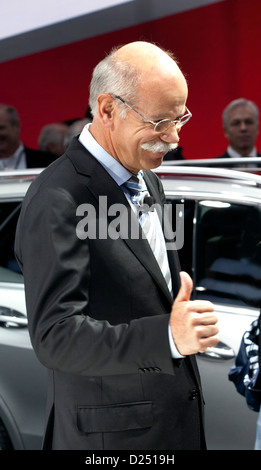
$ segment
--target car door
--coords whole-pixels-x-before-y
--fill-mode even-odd
[[[207,445],[209,449],[254,449],[257,414],[247,407],[244,397],[238,394],[233,383],[228,380],[228,372],[235,362],[235,357],[239,347],[242,335],[259,313],[261,302],[261,243],[261,220],[260,203],[246,204],[245,200],[233,202],[228,199],[194,198],[187,196],[179,200],[168,197],[173,206],[172,221],[184,224],[184,242],[179,252],[182,269],[187,271],[193,279],[194,286],[193,299],[208,299],[213,302],[219,319],[220,341],[216,347],[208,349],[204,354],[197,355],[205,400]],[[177,228],[174,223],[173,232]],[[178,203],[178,208],[179,218],[176,209]]]
[[[43,434],[46,387],[46,372],[36,358],[32,349],[27,327],[27,322],[23,278],[14,255],[14,240],[16,225],[21,205],[21,200],[7,198],[9,199],[0,199],[0,449],[40,449]]]

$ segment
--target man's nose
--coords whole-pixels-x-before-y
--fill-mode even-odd
[[[240,130],[246,130],[247,129],[247,125],[246,125],[245,121],[241,121],[240,124]]]
[[[180,129],[177,128],[175,124],[172,124],[165,132],[160,135],[160,139],[165,142],[172,143],[178,143],[180,139],[179,134]]]

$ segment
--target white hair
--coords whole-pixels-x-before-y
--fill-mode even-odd
[[[117,60],[117,49],[114,49],[110,54],[105,57],[102,61],[98,63],[94,70],[90,86],[90,92],[89,103],[93,117],[97,115],[98,108],[97,99],[100,94],[105,93],[112,94],[120,96],[129,103],[134,103],[135,97],[137,100],[137,87],[140,75],[138,71],[134,65],[128,62]],[[122,118],[126,116],[126,106],[119,100],[117,100]]]
[[[232,110],[240,106],[248,106],[252,108],[255,114],[257,121],[259,120],[259,110],[256,104],[253,102],[244,98],[240,98],[235,100],[234,100],[228,104],[228,105],[224,110],[222,115],[222,119],[224,128],[226,128],[228,120],[228,116],[231,110]]]

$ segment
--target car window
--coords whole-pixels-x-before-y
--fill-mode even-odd
[[[14,242],[16,226],[21,206],[21,201],[6,201],[0,203],[0,282],[23,282],[23,277],[22,275],[14,254]]]
[[[179,219],[184,225],[184,245],[178,252],[182,271],[187,271],[193,279],[194,287],[194,298],[205,299],[220,303],[254,307],[261,308],[261,216],[260,205],[252,206],[243,204],[204,200],[198,201],[181,199],[183,200],[168,200],[173,206],[172,213],[173,232],[175,229],[175,212],[177,204],[183,204],[183,219]]]
[[[238,305],[245,305],[257,307],[261,307],[261,220],[260,207],[220,201],[205,201],[197,202],[195,236],[195,280],[197,297],[205,297],[220,303],[232,303]]]

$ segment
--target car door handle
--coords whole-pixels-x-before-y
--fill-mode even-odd
[[[26,315],[13,309],[6,307],[0,306],[0,327],[9,328],[23,328],[28,326],[28,321]]]
[[[216,346],[208,348],[204,353],[199,353],[199,356],[206,359],[219,360],[227,360],[232,359],[235,357],[235,353],[233,349],[228,346],[224,343],[220,341]]]

